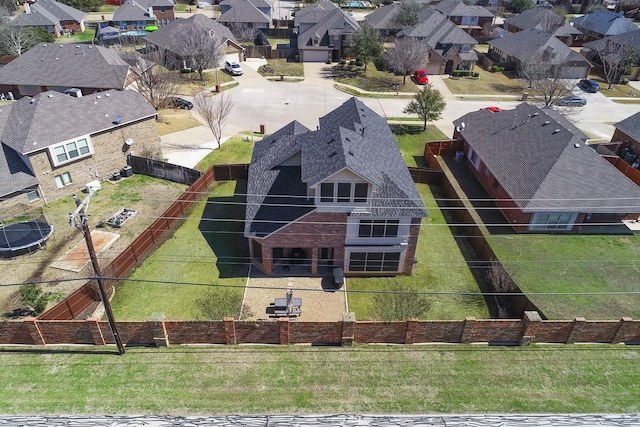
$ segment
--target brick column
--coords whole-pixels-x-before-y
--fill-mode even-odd
[[[473,335],[474,337],[473,329],[473,325],[476,321],[475,317],[466,317],[463,324],[462,333],[460,339],[460,344],[465,344],[473,342]]]
[[[228,345],[233,344],[233,345],[237,344],[235,332],[235,319],[232,317],[225,317],[223,320],[224,324],[226,340],[226,344]]]
[[[417,329],[418,324],[418,320],[416,319],[411,319],[406,322],[407,326],[405,338],[405,344],[414,344],[415,342],[415,337]]]
[[[627,335],[630,328],[628,328],[632,325],[633,319],[630,317],[622,317],[620,321],[618,329],[614,337],[611,342],[613,344],[617,344],[621,342],[627,341],[628,339]],[[640,337],[635,336],[633,341],[637,341]]]
[[[153,334],[153,339],[155,343],[156,347],[169,347],[169,342],[166,329],[166,326],[164,322],[165,318],[165,313],[154,312],[151,317],[150,321]]]
[[[37,323],[37,320],[30,320],[24,322],[30,335],[35,345],[47,345]]]
[[[95,345],[106,345],[106,340],[105,342],[104,336],[101,330],[98,318],[88,318],[87,321],[87,325],[90,331],[94,344]]]
[[[536,333],[541,326],[542,321],[541,317],[537,311],[525,311],[522,321],[521,338],[520,336],[519,345],[523,346],[531,345],[530,344],[535,341],[535,337]]]
[[[573,323],[573,327],[569,336],[566,343],[568,344],[572,344],[576,342],[580,336],[580,335],[585,324],[586,320],[584,317],[575,317]]]
[[[354,340],[355,320],[355,314],[350,312],[348,313],[342,313],[342,335],[341,346],[352,346]]]
[[[318,259],[319,251],[317,247],[313,247],[315,248],[312,248],[311,257],[311,275],[314,276],[318,274]]]
[[[280,344],[287,345],[291,344],[290,343],[290,332],[289,327],[290,325],[289,318],[279,318],[278,320],[279,328],[279,332]]]

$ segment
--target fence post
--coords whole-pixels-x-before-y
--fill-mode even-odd
[[[355,314],[351,312],[342,314],[342,333],[341,346],[352,346],[354,341],[355,321]]]
[[[34,319],[35,320],[31,320],[25,321],[25,325],[26,325],[30,335],[33,340],[35,345],[46,345],[45,340],[38,326],[38,321]]]
[[[164,322],[165,318],[165,314],[160,312],[154,312],[151,317],[151,321],[150,321],[153,334],[153,339],[155,343],[156,347],[169,347],[169,340],[167,335],[166,326]]]
[[[611,342],[613,344],[617,344],[621,342],[628,341],[626,336],[628,328],[634,320],[630,317],[622,317],[615,335]],[[633,341],[638,340],[638,337],[635,337]]]
[[[541,325],[542,319],[538,312],[534,311],[525,311],[524,316],[522,320],[522,325],[521,336],[519,342],[519,346],[526,346],[531,344],[535,340],[535,336],[537,331]]]
[[[99,318],[92,318],[87,319],[87,325],[90,331],[94,344],[95,345],[106,345],[106,342],[102,333],[99,322]]]
[[[282,317],[278,319],[280,344],[289,345],[290,343],[290,325],[289,318],[285,317],[283,319]]]
[[[461,333],[460,342],[461,344],[465,344],[473,342],[474,331],[473,330],[473,325],[476,321],[475,317],[466,317],[463,324],[462,335]]]
[[[233,345],[237,344],[235,330],[235,317],[225,317],[223,320],[225,329],[226,343],[228,345]]]
[[[573,327],[567,339],[567,344],[574,344],[579,338],[585,324],[587,320],[583,317],[575,317],[573,323]]]
[[[411,319],[407,321],[407,325],[405,339],[405,344],[413,344],[415,343],[416,331],[417,333],[418,320],[414,318]]]

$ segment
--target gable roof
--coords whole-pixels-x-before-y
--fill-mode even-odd
[[[339,7],[329,0],[320,0],[312,4],[297,11],[294,18],[294,26],[298,26],[301,24],[309,24],[318,23],[327,14],[337,9],[339,10]]]
[[[467,5],[460,0],[444,0],[432,7],[448,17],[453,16],[461,16],[484,17],[494,17],[494,14],[484,7],[482,6]]]
[[[532,28],[536,28],[543,23],[549,23],[549,26],[558,27],[563,25],[565,21],[565,18],[560,16],[551,10],[542,8],[535,8],[521,12],[520,14],[509,17],[504,20],[505,24],[516,27],[521,30]]]
[[[446,46],[452,44],[458,45],[465,44],[476,45],[477,41],[466,32],[450,21],[444,15],[433,9],[427,8],[418,13],[419,23],[415,26],[406,28],[398,33],[398,37],[404,36],[417,38],[430,47],[435,49],[442,45]]]
[[[263,237],[277,230],[314,209],[313,200],[307,200],[307,186],[315,186],[336,173],[346,169],[360,176],[372,184],[371,205],[368,212],[359,215],[411,217],[423,217],[427,215],[419,194],[404,162],[386,120],[367,107],[358,98],[351,98],[339,107],[321,118],[318,130],[312,132],[295,121],[269,137],[257,143],[249,170],[249,178],[245,235]],[[298,156],[300,166],[296,167],[283,161]],[[285,211],[295,206],[295,216]]]
[[[266,0],[249,0],[255,7],[260,8],[267,8],[271,9],[272,8],[272,4]],[[236,0],[224,0],[218,4],[221,6],[233,6]]]
[[[552,51],[557,55],[553,61],[557,64],[569,61],[580,62],[589,62],[581,55],[574,51],[561,41],[551,34],[541,31],[535,28],[532,28],[511,34],[504,37],[491,40],[488,43],[506,54],[526,63],[528,59],[534,58],[538,54],[545,51]]]
[[[559,120],[559,115],[523,102],[514,109],[493,113],[485,111],[471,112],[453,122],[457,127],[466,124],[460,133],[519,207],[526,212],[541,210],[545,211],[605,213],[619,212],[624,213],[629,212],[629,206],[636,205],[640,194],[640,188],[584,143],[584,137],[565,121]]]
[[[24,189],[38,184],[38,179],[33,173],[30,167],[25,162],[24,158],[15,151],[6,145],[0,142],[0,198]]]
[[[0,84],[7,85],[17,85],[57,87],[71,87],[107,89],[123,89],[126,81],[129,65],[123,61],[115,50],[93,45],[51,44],[38,44],[0,69]]]
[[[364,20],[370,27],[380,30],[384,30],[397,28],[396,19],[400,11],[400,6],[396,3],[393,3],[386,5],[365,16]]]
[[[217,19],[218,22],[231,23],[270,23],[271,19],[268,15],[264,13],[259,9],[249,0],[227,0],[229,5],[231,3],[231,8],[222,13]]]
[[[350,34],[358,30],[360,27],[356,20],[351,16],[338,9],[334,9],[324,14],[319,21],[301,34],[298,35],[298,49],[325,49],[334,42],[330,36],[337,34],[340,35],[346,34]],[[313,40],[316,36],[320,39],[318,47],[313,45]]]
[[[631,31],[636,30],[638,27],[625,17],[623,12],[618,13],[605,10],[597,10],[581,17],[573,18],[570,22],[583,31],[588,31],[605,36],[619,34]]]
[[[155,116],[157,112],[140,93],[133,91],[124,91],[110,90],[105,92],[78,98],[53,91],[44,92],[32,98],[24,97],[12,104],[11,108],[0,111],[3,126],[0,130],[0,141],[20,154],[27,154],[41,150],[51,145],[80,136],[92,134],[128,124],[146,118]],[[118,124],[113,124],[117,115],[121,118]]]
[[[39,0],[31,6],[31,10],[43,9],[48,11],[55,16],[61,21],[72,21],[81,22],[87,17],[87,13],[55,0]]]
[[[611,40],[616,43],[622,46],[634,48],[638,52],[640,52],[640,29],[635,29],[637,30],[627,32],[620,34],[605,37],[601,39],[595,40],[585,44],[583,46],[596,51],[609,40]]]
[[[172,21],[153,32],[143,37],[143,39],[161,48],[175,53],[182,51],[179,47],[182,39],[181,35],[185,33],[186,29],[192,27],[198,28],[204,31],[213,31],[222,43],[229,41],[236,43],[235,38],[229,28],[216,21],[201,14],[196,14],[190,17]]]
[[[637,141],[640,141],[640,112],[630,116],[614,125],[616,128],[630,137]]]
[[[46,9],[41,7],[36,7],[37,3],[35,3],[29,7],[30,11],[29,14],[25,11],[10,22],[10,26],[18,27],[43,26],[52,26],[57,24],[60,20],[57,16]]]
[[[128,0],[116,9],[112,19],[114,22],[121,21],[128,21],[141,20],[146,21],[155,20],[156,18],[154,14],[149,15],[149,7],[174,7],[174,2],[171,0]]]

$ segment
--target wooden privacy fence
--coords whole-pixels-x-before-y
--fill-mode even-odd
[[[147,175],[183,184],[190,185],[194,183],[203,174],[200,171],[174,164],[141,157],[138,157],[129,155],[126,162],[131,166],[134,173]]]
[[[343,313],[342,320],[330,322],[303,322],[281,318],[276,320],[240,321],[229,318],[219,321],[167,321],[160,319],[141,322],[117,322],[119,335],[125,345],[162,346],[189,344],[218,344],[225,345],[248,344],[308,344],[349,346],[355,343],[365,344],[476,343],[484,343],[508,345],[528,345],[532,343],[554,343],[558,344],[589,343],[615,343],[640,344],[640,321],[629,318],[607,321],[589,321],[583,318],[576,318],[572,320],[544,320],[535,312],[526,312],[522,319],[483,319],[467,318],[463,320],[439,321],[357,322],[353,313]],[[101,345],[114,344],[107,322],[93,318],[86,320],[54,320],[8,321],[0,322],[0,345],[12,344],[35,345],[70,344]]]
[[[623,160],[623,159],[617,156],[602,156],[607,160],[629,179],[633,181],[636,185],[640,186],[640,171],[634,168]]]

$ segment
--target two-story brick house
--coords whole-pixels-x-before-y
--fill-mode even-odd
[[[444,0],[432,7],[445,16],[452,22],[475,38],[483,38],[482,32],[485,25],[492,25],[495,18],[494,14],[483,6],[475,5],[468,5],[460,0]]]
[[[175,19],[174,0],[128,0],[118,7],[114,12],[110,25],[120,30],[120,32],[135,31],[140,31],[151,25],[163,26],[166,25]]]
[[[271,274],[280,266],[296,261],[308,267],[312,275],[321,274],[324,266],[343,267],[345,275],[392,275],[411,274],[421,220],[427,213],[386,121],[354,97],[320,119],[320,126],[315,132],[294,121],[255,145],[249,172],[245,235],[248,240],[252,263],[266,273]]]
[[[26,210],[85,188],[86,183],[109,177],[126,165],[126,155],[133,150],[140,150],[153,144],[159,144],[155,120],[157,112],[138,92],[111,90],[78,98],[52,91],[44,92],[32,98],[25,97],[12,104],[2,106],[0,114],[0,211],[5,215]]]

